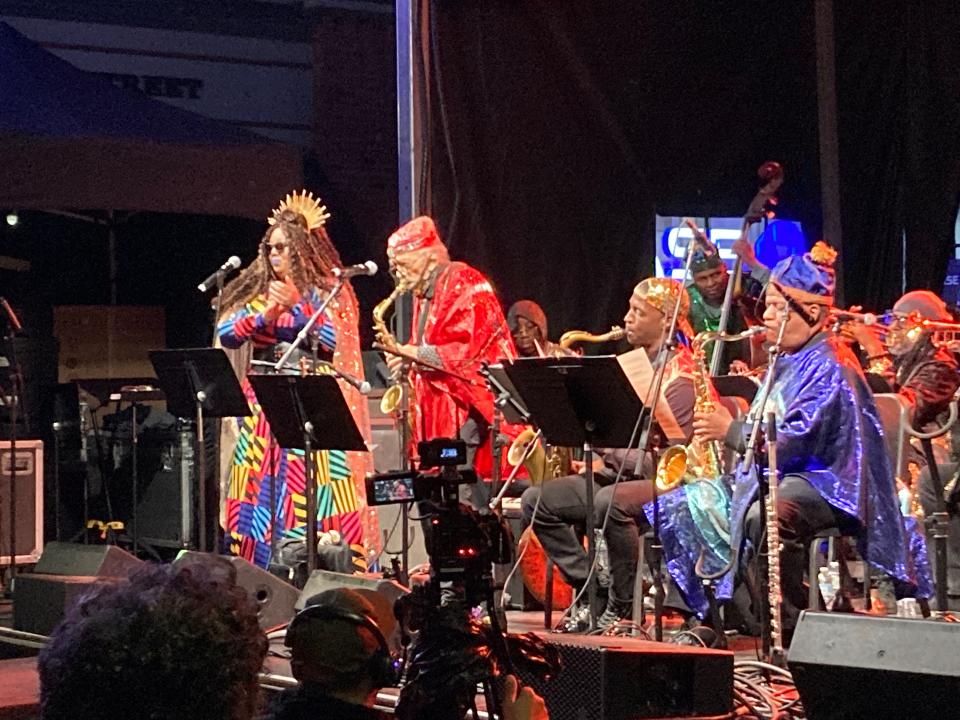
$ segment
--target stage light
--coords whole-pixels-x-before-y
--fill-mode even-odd
[[[6,222],[8,226],[12,227],[16,227],[19,222],[19,216],[15,211],[7,214],[6,217]]]

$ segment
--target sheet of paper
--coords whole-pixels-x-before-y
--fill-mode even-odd
[[[644,348],[637,348],[626,353],[618,355],[617,359],[627,378],[640,400],[648,407],[652,404],[651,387],[654,377],[654,370]],[[661,400],[656,405],[656,419],[666,437],[673,439],[683,439],[684,435],[666,399],[661,396]]]

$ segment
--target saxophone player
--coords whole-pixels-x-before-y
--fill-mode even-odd
[[[781,354],[768,372],[775,373],[766,410],[775,412],[780,479],[776,516],[781,540],[780,581],[783,638],[788,642],[807,597],[803,582],[805,552],[816,533],[832,526],[858,535],[865,543],[867,561],[910,585],[915,582],[890,464],[885,449],[881,425],[869,388],[854,356],[827,331],[835,284],[832,265],[836,252],[819,242],[810,253],[785,259],[774,268],[766,291],[764,319],[768,341],[780,340]],[[737,575],[763,545],[765,528],[757,495],[759,466],[736,467],[729,499],[729,541],[710,548],[729,559],[728,571],[719,582],[717,596],[729,600]],[[701,528],[684,488],[661,497],[661,514],[672,519],[661,530],[667,566],[690,607],[704,618],[707,606],[701,582],[693,570],[704,541],[690,540]],[[741,454],[751,430],[718,405],[711,413],[697,413],[693,422],[696,436],[703,442],[722,441]]]
[[[610,513],[605,538],[609,552],[611,581],[606,608],[597,621],[597,629],[604,630],[630,615],[639,546],[638,523],[642,515],[642,508],[652,497],[651,481],[634,476],[637,450],[610,449],[598,451],[594,477],[595,527],[599,528],[609,507]],[[660,278],[647,278],[634,288],[624,320],[625,337],[633,348],[643,348],[652,361],[657,358],[676,304],[680,304],[678,333],[681,341],[667,359],[660,401],[670,408],[683,437],[659,439],[660,446],[687,442],[691,436],[695,396],[693,359],[685,343],[691,332],[686,317],[689,307],[689,296],[678,281]],[[586,520],[586,488],[582,468],[580,474],[557,478],[526,490],[521,500],[525,521],[532,524],[538,539],[565,579],[577,592],[583,589],[589,574],[588,560],[577,530]],[[589,610],[584,601],[573,608],[557,630],[563,632],[582,632],[588,628]],[[618,472],[623,469],[623,479],[614,486]],[[650,478],[652,467],[641,473]]]
[[[387,253],[391,268],[400,283],[412,291],[414,297],[410,341],[398,350],[427,364],[410,367],[414,401],[410,407],[413,448],[422,440],[459,437],[467,443],[468,464],[473,465],[481,479],[472,489],[471,503],[482,509],[489,501],[489,484],[482,479],[490,476],[492,461],[490,431],[494,410],[494,399],[479,372],[483,364],[516,357],[516,351],[499,301],[490,282],[477,270],[465,263],[452,261],[432,219],[422,216],[409,221],[388,237]],[[388,355],[387,362],[392,372],[399,372],[405,361],[400,355]],[[512,428],[502,429],[509,436]]]

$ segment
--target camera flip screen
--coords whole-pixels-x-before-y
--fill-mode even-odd
[[[366,477],[366,493],[368,505],[381,505],[411,502],[414,500],[414,477],[412,473],[397,473],[385,475]]]

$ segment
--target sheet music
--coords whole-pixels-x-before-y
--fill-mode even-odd
[[[616,356],[617,360],[637,395],[646,408],[653,403],[653,398],[649,397],[654,377],[654,370],[644,348],[637,348],[626,353]],[[665,398],[661,397],[656,406],[656,419],[666,437],[672,439],[684,438],[684,434],[671,409]]]

